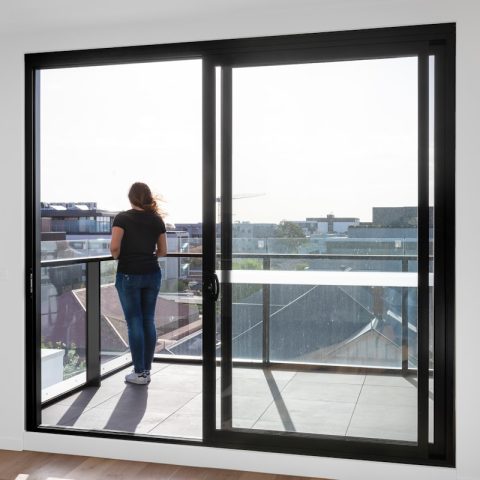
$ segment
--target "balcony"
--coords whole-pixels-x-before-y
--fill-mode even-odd
[[[266,430],[398,440],[415,442],[417,435],[417,392],[415,378],[397,375],[359,374],[343,374],[257,368],[233,368],[233,427]],[[45,408],[42,413],[42,425],[65,427],[84,430],[100,430],[192,439],[202,439],[202,369],[200,365],[165,363],[154,363],[151,385],[147,388],[123,383],[123,379],[130,367],[103,380],[100,387],[88,387]],[[217,412],[220,411],[220,400],[217,394]],[[219,387],[220,372],[217,368],[217,383]],[[217,414],[217,424],[221,421]]]
[[[217,426],[258,431],[291,432],[406,442],[417,442],[416,257],[411,255],[275,254],[262,252],[235,254],[232,274],[218,303],[216,324],[217,340],[216,402]],[[201,254],[190,251],[172,254],[162,261],[163,281],[156,312],[158,341],[149,388],[125,384],[123,378],[131,368],[125,322],[114,288],[115,263],[107,256],[46,259],[42,261],[42,349],[59,352],[63,351],[63,380],[53,384],[43,380],[49,376],[57,379],[60,372],[42,371],[42,402],[41,425],[84,430],[106,431],[197,440],[202,440],[202,337]],[[221,417],[222,315],[227,308],[232,317],[231,421]],[[433,434],[433,380],[430,381],[430,439]]]

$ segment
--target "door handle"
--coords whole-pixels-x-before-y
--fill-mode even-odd
[[[218,299],[220,291],[220,286],[218,276],[214,273],[213,275],[214,283],[213,300],[216,302]]]
[[[217,275],[214,272],[208,280],[207,289],[213,301],[217,301],[219,296],[220,288],[219,280]]]

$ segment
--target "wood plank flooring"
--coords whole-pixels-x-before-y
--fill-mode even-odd
[[[0,450],[0,480],[97,480],[101,479],[136,480],[322,480],[313,478],[244,472],[229,470],[196,468],[171,465],[108,459],[27,451],[12,451]]]

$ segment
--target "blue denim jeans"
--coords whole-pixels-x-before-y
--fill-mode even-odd
[[[117,273],[115,285],[117,290],[128,328],[129,343],[134,367],[136,373],[141,373],[146,370],[150,371],[157,339],[155,323],[155,309],[157,297],[160,289],[161,279],[161,271],[152,273],[146,274],[131,274]]]

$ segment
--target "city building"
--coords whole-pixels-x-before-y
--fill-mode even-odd
[[[113,212],[97,209],[97,202],[55,202],[47,203],[41,202],[41,214],[42,240],[53,239],[54,234],[65,234],[65,239],[69,240],[91,238],[109,238],[114,218],[117,212]]]
[[[313,224],[316,224],[316,233],[325,234],[339,234],[346,233],[350,226],[354,226],[359,224],[359,218],[353,217],[336,217],[332,214],[329,214],[325,217],[311,218],[307,218],[306,220],[309,227]]]

